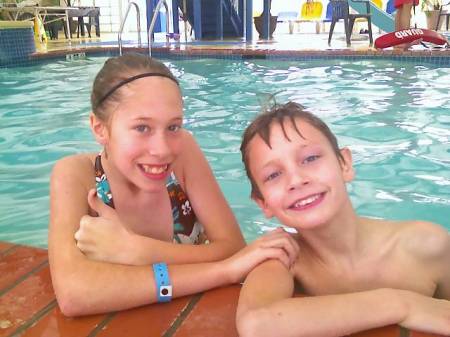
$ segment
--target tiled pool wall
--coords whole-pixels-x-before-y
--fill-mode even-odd
[[[19,27],[0,25],[0,67],[17,66],[29,62],[30,55],[36,52],[33,29],[31,24],[26,24],[25,27]]]
[[[220,49],[193,49],[181,50],[174,48],[154,48],[151,55],[156,58],[179,59],[190,59],[215,58],[236,60],[257,59],[296,61],[331,60],[352,61],[375,60],[386,60],[397,61],[402,63],[429,64],[446,67],[450,67],[450,50],[438,50],[408,51],[404,52],[371,50],[367,51],[343,50],[308,51],[286,51],[276,50]],[[75,57],[89,57],[94,56],[109,57],[118,56],[118,48],[114,47],[74,48],[70,50],[63,50],[44,53],[34,53],[34,38],[30,29],[26,38],[23,33],[14,43],[10,42],[11,46],[4,48],[1,44],[0,59],[0,68],[5,67],[27,66],[59,60]],[[143,54],[148,54],[147,48],[129,48],[123,52],[135,52]],[[8,53],[7,62],[2,61],[3,49]],[[18,33],[8,32],[11,36]],[[15,31],[15,29],[10,29],[6,31]]]

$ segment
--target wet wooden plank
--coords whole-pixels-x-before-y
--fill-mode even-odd
[[[94,315],[76,318],[69,318],[64,316],[57,305],[52,309],[46,315],[29,327],[24,333],[19,336],[24,337],[73,337],[88,336],[92,331],[96,329],[98,325],[104,321],[107,315]]]
[[[393,325],[384,327],[381,328],[373,329],[351,335],[351,337],[400,337],[401,335],[401,331],[399,326],[395,325],[396,326]]]
[[[421,332],[415,331],[411,331],[409,337],[446,337],[442,335],[440,335],[434,334]]]
[[[35,248],[24,246],[19,246],[8,251],[4,254],[0,256],[0,275],[2,275],[0,279],[0,294],[6,291],[6,289],[14,285],[14,283],[18,282],[35,268],[43,264],[47,259],[47,251],[43,249]]]
[[[197,304],[182,323],[173,336],[176,337],[190,337],[194,336],[199,337],[236,337],[238,336],[235,324],[235,318],[236,310],[240,289],[239,285],[215,289],[207,292],[202,296]]]
[[[49,267],[45,266],[37,272],[28,276],[25,280],[1,296],[0,305],[0,337],[8,336],[27,323],[36,315],[54,302],[55,298],[51,282]]]
[[[4,242],[0,241],[0,254],[14,246],[15,244],[7,242]]]
[[[162,336],[170,328],[182,311],[186,309],[193,297],[189,296],[176,299],[168,303],[160,303],[123,311],[116,314],[114,318],[95,335],[97,337],[121,337],[128,336],[137,337]]]

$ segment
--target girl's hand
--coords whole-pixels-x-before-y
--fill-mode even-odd
[[[402,326],[409,329],[427,332],[446,336],[450,336],[450,301],[442,299],[431,298],[420,294],[408,291],[399,290],[401,299],[407,306],[407,314],[405,319],[399,323]]]
[[[266,260],[273,259],[278,259],[288,270],[295,264],[300,250],[297,242],[292,235],[288,233],[281,228],[278,228],[259,238],[229,258],[221,262],[224,266],[227,275],[229,275],[231,283],[237,283],[244,279],[248,273],[258,265]]]
[[[75,234],[75,238],[78,247],[89,259],[113,263],[128,264],[134,264],[135,246],[133,243],[134,234],[125,227],[121,222],[115,210],[103,203],[103,201],[97,197],[95,189],[91,189],[88,194],[88,201],[89,205],[94,211],[98,213],[98,217],[93,217],[85,214],[80,220],[80,226]]]

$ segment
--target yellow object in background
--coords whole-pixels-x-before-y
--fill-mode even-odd
[[[382,0],[371,0],[374,4],[376,6],[379,8],[380,8],[384,7],[382,5]]]
[[[44,25],[41,19],[37,16],[36,15],[34,22],[34,30],[35,38],[36,38],[42,43],[47,43],[48,38],[45,30]]]
[[[321,18],[322,14],[323,6],[321,2],[317,1],[308,1],[302,5],[300,17],[301,20],[317,20]]]

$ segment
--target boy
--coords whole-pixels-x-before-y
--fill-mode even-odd
[[[407,328],[446,335],[450,334],[450,239],[447,230],[434,224],[418,221],[397,222],[359,217],[354,211],[345,185],[355,177],[349,148],[339,149],[335,136],[319,118],[306,111],[298,104],[290,102],[272,109],[256,118],[245,131],[241,148],[243,160],[252,188],[252,197],[268,218],[275,216],[282,224],[297,230],[296,239],[300,247],[299,257],[289,270],[276,260],[264,261],[249,274],[242,289],[237,310],[237,327],[241,336],[340,336],[391,324],[398,324]],[[292,298],[294,291],[294,281],[298,282],[304,294],[317,296]]]

